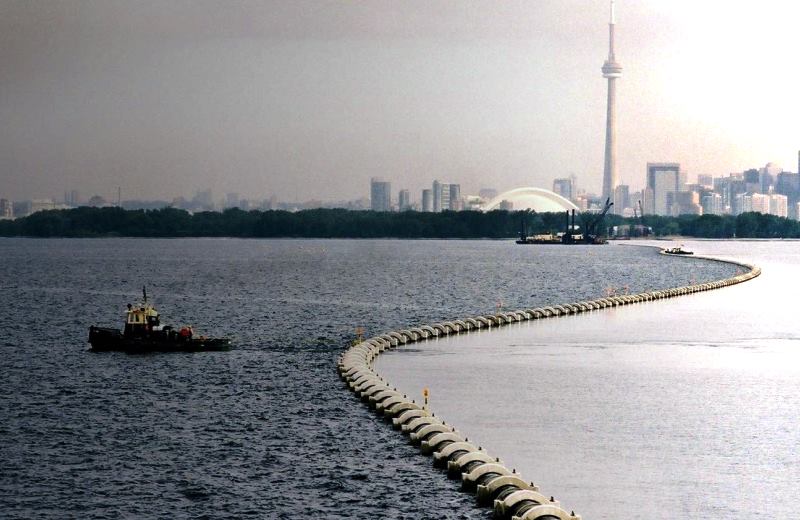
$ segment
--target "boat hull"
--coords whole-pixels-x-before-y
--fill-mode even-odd
[[[176,334],[163,334],[155,333],[148,336],[126,337],[119,330],[92,326],[89,332],[89,342],[93,351],[119,351],[131,353],[162,352],[187,352],[220,351],[229,350],[231,345],[230,340],[226,338],[184,338]]]

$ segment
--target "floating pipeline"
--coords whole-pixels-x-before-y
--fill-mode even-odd
[[[563,508],[554,497],[543,494],[535,484],[505,466],[500,460],[474,444],[454,427],[398,390],[373,370],[374,360],[385,350],[407,344],[475,330],[485,330],[522,321],[577,314],[642,302],[647,302],[722,288],[750,280],[762,274],[759,267],[739,262],[695,255],[686,260],[701,259],[734,265],[745,269],[745,273],[723,280],[621,296],[613,296],[569,304],[555,305],[438,323],[388,333],[368,339],[349,348],[338,360],[338,372],[350,389],[371,408],[391,422],[394,427],[409,437],[410,442],[424,454],[432,456],[434,466],[444,469],[451,478],[460,479],[464,490],[475,493],[479,504],[493,506],[496,517],[508,520],[580,520],[581,516]]]

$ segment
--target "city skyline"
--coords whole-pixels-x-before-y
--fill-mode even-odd
[[[435,179],[415,196],[403,186],[392,188],[392,181],[376,177],[370,178],[369,197],[355,192],[349,199],[291,201],[234,192],[215,193],[209,189],[194,190],[193,195],[182,195],[169,200],[125,199],[118,190],[116,199],[107,199],[98,195],[87,196],[75,190],[65,191],[63,199],[58,197],[21,200],[11,200],[0,196],[0,219],[22,217],[41,210],[60,209],[82,206],[121,206],[126,209],[154,209],[170,207],[192,211],[219,211],[231,208],[247,210],[283,210],[294,211],[319,208],[341,208],[353,210],[394,211],[409,210],[427,212],[500,209],[522,209],[530,197],[548,192],[562,197],[582,211],[600,211],[606,198],[581,188],[574,176],[552,179],[552,189],[541,187],[516,188],[500,194],[495,188],[484,187],[476,193],[462,192],[460,183]],[[772,199],[770,204],[783,197],[783,210],[779,211],[772,207],[765,212],[800,220],[800,175],[770,162],[762,167],[752,167],[720,176],[700,174],[690,180],[680,163],[647,163],[646,186],[639,191],[626,184],[617,184],[614,193],[614,213],[626,216],[641,214],[671,215],[698,214],[740,214],[752,202],[752,211],[762,212],[765,194]],[[540,211],[553,211],[534,205],[527,207]],[[798,151],[798,170],[800,170],[800,151]]]
[[[452,2],[398,4],[380,1],[346,6],[309,2],[223,3],[215,2],[90,2],[67,0],[55,3],[7,3],[0,6],[0,25],[5,43],[0,50],[0,196],[14,200],[54,196],[73,189],[114,199],[118,185],[128,199],[171,199],[202,187],[290,200],[341,200],[365,193],[370,177],[383,176],[416,195],[434,178],[454,180],[469,194],[489,185],[501,191],[520,186],[548,187],[553,178],[576,175],[579,185],[598,194],[602,180],[605,83],[596,73],[607,37],[607,0],[526,3]],[[797,79],[791,39],[800,8],[768,0],[753,8],[747,2],[619,2],[617,40],[627,67],[617,106],[619,183],[642,188],[646,162],[678,162],[689,173],[719,176],[772,160],[792,172],[800,137],[793,124],[800,115],[800,103],[792,91]],[[723,7],[725,23],[717,23]]]

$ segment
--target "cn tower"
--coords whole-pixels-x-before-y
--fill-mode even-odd
[[[607,116],[604,171],[602,197],[604,202],[609,197],[613,203],[615,189],[618,183],[618,179],[616,163],[616,118],[615,113],[616,79],[622,76],[622,66],[616,61],[614,44],[615,30],[615,19],[614,0],[610,1],[609,46],[609,55],[602,68],[603,77],[608,79]]]

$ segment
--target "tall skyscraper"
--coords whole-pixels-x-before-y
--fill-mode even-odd
[[[453,211],[461,211],[463,208],[460,189],[460,184],[452,184],[452,182],[449,186],[449,209]]]
[[[709,192],[701,197],[701,203],[703,214],[720,215],[724,214],[724,209],[722,201],[722,197],[719,193]]]
[[[772,193],[768,195],[769,199],[769,212],[770,214],[785,218],[788,217],[788,198],[783,195]]]
[[[777,175],[775,190],[778,194],[786,195],[788,199],[788,207],[790,210],[790,216],[794,218],[798,218],[798,215],[791,213],[795,210],[797,203],[800,199],[800,173],[783,172]]]
[[[616,160],[616,132],[615,115],[616,79],[621,77],[622,67],[616,60],[614,43],[615,29],[615,21],[614,0],[611,0],[610,7],[609,40],[609,55],[602,68],[603,77],[608,80],[607,115],[604,170],[602,196],[603,201],[614,196],[614,191],[618,182]]]
[[[722,198],[722,205],[724,213],[731,213],[736,214],[735,201],[736,195],[747,192],[747,186],[741,173],[735,174],[731,173],[728,177],[720,177],[714,179],[714,192],[719,193]]]
[[[450,210],[450,183],[441,183],[440,186],[440,207],[439,211]]]
[[[630,207],[630,189],[628,185],[622,184],[616,186],[612,200],[614,204],[612,210],[614,214],[623,215],[625,209]]]
[[[371,178],[371,209],[374,211],[391,211],[391,182],[386,182],[378,178]]]
[[[405,211],[411,209],[411,205],[410,194],[409,190],[405,189],[399,190],[398,199],[398,204],[400,211]]]
[[[698,192],[694,191],[680,191],[676,192],[669,192],[667,195],[670,212],[672,216],[689,215],[703,215],[703,209],[700,203],[700,196]]]
[[[433,212],[433,191],[430,189],[422,189],[422,212]]]
[[[437,213],[442,211],[442,185],[438,180],[434,180],[432,184],[432,192],[433,200],[432,211]]]
[[[13,206],[10,200],[2,198],[0,198],[0,219],[12,219],[14,215],[13,210]]]
[[[652,194],[652,199],[647,201],[649,206],[645,208],[646,213],[667,216],[671,215],[671,202],[674,196],[669,194],[683,191],[684,179],[678,163],[647,163],[647,188]]]

